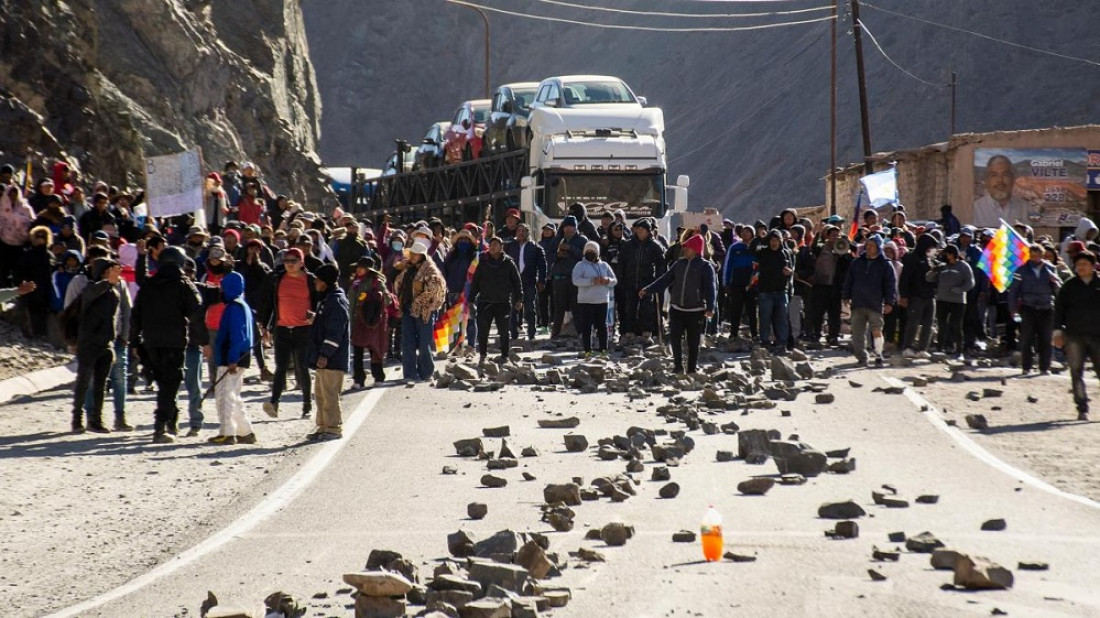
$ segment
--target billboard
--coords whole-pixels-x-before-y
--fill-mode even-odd
[[[1002,219],[1010,224],[1019,221],[1035,227],[1073,227],[1087,211],[1087,174],[1088,152],[1085,148],[1023,149],[981,148],[974,151],[975,184],[972,222],[975,226],[997,228]]]
[[[149,216],[166,217],[193,213],[203,208],[203,176],[201,171],[200,154],[198,149],[171,155],[150,157],[146,159],[146,194],[149,207]]]

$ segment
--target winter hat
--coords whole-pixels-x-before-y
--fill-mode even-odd
[[[257,247],[263,248],[264,244],[263,241],[257,238],[253,238],[246,242],[246,248]]]
[[[512,217],[516,218],[517,220],[521,219],[520,211],[514,208],[507,210],[505,218]]]
[[[600,253],[600,246],[597,242],[593,241],[588,241],[584,247],[584,253],[588,253],[590,251],[594,251],[599,257]]]
[[[1066,250],[1067,255],[1073,256],[1081,252],[1086,250],[1086,245],[1081,241],[1075,240],[1068,243]]]
[[[235,229],[227,229],[223,234],[223,238],[233,236],[237,243],[240,243],[241,237],[240,232]]]
[[[634,222],[632,228],[642,228],[646,230],[651,232],[652,230],[651,226],[648,220],[644,218],[641,218]]]
[[[683,248],[690,249],[698,255],[702,255],[704,248],[704,241],[701,235],[695,235],[683,242]]]
[[[878,234],[872,234],[866,239],[866,243],[874,244],[881,250],[883,247],[884,241],[882,236]]]
[[[570,227],[577,228],[577,219],[574,215],[569,215],[564,218],[561,225],[561,228]]]
[[[92,263],[91,269],[92,279],[96,281],[102,280],[105,273],[108,269],[115,266],[119,266],[118,262],[109,258],[96,258]]]
[[[767,229],[767,225],[764,221],[760,220],[757,220],[754,224],[754,228],[757,229]]]
[[[219,246],[214,246],[209,249],[207,259],[210,260],[218,260],[220,261],[225,259],[226,255],[225,249]]]
[[[316,278],[331,286],[335,285],[339,277],[339,268],[335,265],[330,263],[326,263],[319,267],[314,274]]]
[[[615,218],[625,221],[626,219],[625,211],[624,210],[620,208],[621,209],[616,209],[613,214],[614,214]]]
[[[375,259],[371,256],[363,256],[357,260],[356,267],[363,267],[369,270],[376,268],[376,263]]]
[[[897,257],[898,249],[898,245],[893,241],[888,241],[883,243],[881,247],[883,251],[889,250],[893,250],[895,253],[895,257]]]

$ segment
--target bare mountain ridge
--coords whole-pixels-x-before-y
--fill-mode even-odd
[[[328,192],[319,171],[320,100],[310,60],[299,0],[71,0],[67,2],[0,0],[0,127],[0,159],[21,166],[27,146],[35,152],[36,176],[45,175],[44,161],[63,157],[78,165],[84,172],[120,185],[142,183],[142,155],[168,154],[200,145],[207,168],[220,170],[226,160],[253,159],[276,189],[317,205]]]
[[[671,174],[692,175],[692,210],[714,205],[735,218],[750,220],[785,207],[823,203],[823,176],[829,165],[829,27],[828,22],[751,32],[682,34],[615,31],[528,20],[491,13],[493,85],[571,73],[603,73],[621,76],[652,103],[665,109]],[[461,100],[483,96],[482,21],[472,10],[432,0],[364,4],[355,0],[302,0],[324,111],[321,153],[327,164],[379,166],[393,148],[393,138],[418,140],[432,122],[449,118]],[[923,24],[865,7],[861,17],[893,60],[925,80],[947,84],[951,69],[958,71],[958,133],[1100,122],[1100,68],[1060,59]],[[884,8],[1068,55],[1100,59],[1100,40],[1093,34],[1099,18],[1091,6],[1070,0],[1024,3],[983,0],[876,0]],[[915,147],[948,138],[950,89],[928,87],[898,72],[864,36],[871,108],[872,144],[876,151]],[[839,29],[839,163],[858,161],[862,158],[851,24],[846,1]],[[710,12],[753,11],[738,4],[608,0],[599,4],[623,9]],[[506,2],[484,2],[507,9],[592,21],[607,16],[527,1]],[[612,23],[686,25],[739,25],[769,20],[678,20],[611,16]]]

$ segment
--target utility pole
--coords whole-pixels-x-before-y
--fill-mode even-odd
[[[490,54],[491,48],[490,23],[486,12],[480,8],[464,4],[455,4],[457,5],[477,11],[480,15],[484,24],[484,98],[491,98]],[[452,0],[446,0],[452,3]]]
[[[834,216],[837,212],[837,189],[836,185],[837,179],[836,175],[837,165],[837,94],[838,90],[837,79],[837,24],[840,0],[834,0],[832,13],[833,19],[831,25],[831,70],[830,93],[830,171],[829,175],[830,181],[830,203],[829,214]]]
[[[856,58],[862,132],[862,137],[864,156],[864,168],[867,175],[873,173],[871,143],[867,93],[861,32],[862,28],[859,15],[859,0],[851,0],[853,31]]]
[[[952,70],[951,77],[951,81],[950,85],[951,91],[950,126],[950,136],[948,137],[955,135],[956,131],[956,103],[957,81],[957,73]]]

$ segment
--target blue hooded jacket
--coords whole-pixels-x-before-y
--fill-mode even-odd
[[[66,272],[63,267],[65,262],[70,258],[75,258],[79,266],[83,264],[83,256],[77,250],[68,250],[62,258],[62,267],[54,272],[51,277],[50,306],[52,311],[59,314],[64,308],[64,301],[68,287],[72,280],[80,272],[74,273]]]
[[[225,302],[225,308],[222,314],[213,351],[216,366],[228,366],[235,363],[240,367],[247,367],[249,363],[250,353],[254,343],[254,335],[252,325],[252,313],[243,295],[245,287],[244,277],[236,272],[230,272],[221,281],[222,296]]]

